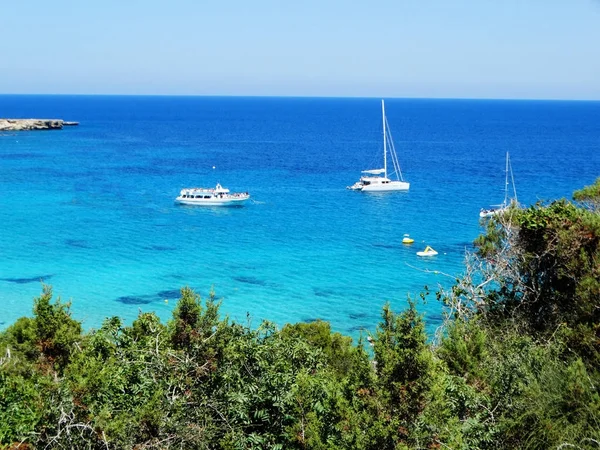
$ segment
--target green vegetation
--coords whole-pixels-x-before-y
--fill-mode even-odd
[[[591,185],[583,188],[574,192],[573,197],[575,201],[579,202],[586,207],[594,211],[600,211],[600,177]]]
[[[163,449],[475,449],[552,448],[600,449],[600,215],[591,206],[600,182],[574,197],[583,207],[564,200],[521,210],[513,209],[488,221],[484,235],[477,238],[478,251],[469,257],[464,273],[449,292],[437,292],[448,314],[442,334],[430,342],[415,301],[409,301],[407,310],[397,314],[386,304],[374,335],[354,345],[349,337],[333,332],[326,321],[287,325],[281,329],[266,321],[255,329],[219,318],[219,304],[212,293],[204,303],[191,289],[185,288],[169,322],[164,324],[153,314],[142,314],[128,327],[118,317],[107,318],[100,329],[84,333],[80,323],[71,318],[69,305],[52,299],[52,290],[46,286],[34,303],[32,318],[22,318],[0,334],[0,448]]]

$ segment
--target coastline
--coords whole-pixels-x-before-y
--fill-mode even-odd
[[[11,119],[5,118],[0,120],[0,131],[18,131],[41,130],[46,130],[61,129],[65,126],[75,126],[79,124],[78,122],[66,121],[59,119]]]

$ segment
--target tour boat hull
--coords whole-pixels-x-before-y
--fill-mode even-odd
[[[182,189],[179,196],[175,199],[175,203],[178,204],[192,206],[232,206],[241,205],[251,197],[248,193],[230,193],[229,189],[224,188],[219,184],[217,184],[216,188],[188,188]]]
[[[249,196],[245,198],[227,199],[196,199],[176,198],[175,201],[176,203],[181,205],[198,206],[238,206],[244,204],[249,198]]]

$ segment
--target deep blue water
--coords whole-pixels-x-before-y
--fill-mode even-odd
[[[411,182],[411,191],[376,195],[349,191],[344,188],[358,179],[361,170],[382,164],[380,99],[66,96],[0,96],[0,117],[60,118],[81,123],[59,131],[0,133],[0,329],[31,313],[33,298],[41,294],[40,278],[53,287],[55,295],[72,302],[72,312],[87,328],[98,327],[106,316],[118,315],[129,323],[140,311],[155,311],[163,320],[169,319],[181,286],[189,286],[205,297],[212,288],[223,301],[221,313],[246,324],[248,312],[253,325],[266,318],[280,324],[326,318],[336,330],[356,337],[361,329],[374,330],[386,300],[399,311],[426,286],[450,285],[452,277],[460,274],[465,251],[480,232],[479,209],[503,201],[505,152],[510,151],[519,201],[525,204],[571,196],[573,191],[593,182],[600,173],[600,102],[507,101],[386,99],[386,111],[405,178]],[[217,181],[234,191],[249,191],[253,201],[241,208],[195,208],[174,205],[174,199],[182,187],[215,185]],[[441,306],[433,299],[419,306],[432,330],[439,325]],[[427,261],[414,255],[427,245],[434,247],[440,255]],[[400,244],[404,232],[416,239],[412,247]]]

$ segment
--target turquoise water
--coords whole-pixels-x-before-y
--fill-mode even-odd
[[[361,329],[374,330],[386,300],[398,311],[427,286],[450,285],[453,276],[460,275],[465,251],[480,231],[479,209],[503,200],[505,152],[510,151],[519,200],[524,204],[570,196],[574,190],[593,182],[600,173],[600,102],[555,102],[386,99],[386,111],[405,178],[412,183],[409,192],[367,194],[345,190],[360,176],[360,170],[381,165],[381,99],[162,97],[0,96],[2,116],[57,118],[79,121],[81,125],[57,131],[0,133],[0,327],[4,328],[23,315],[31,315],[32,299],[41,293],[40,278],[53,287],[56,296],[72,301],[72,312],[87,328],[98,327],[106,316],[118,315],[129,323],[141,311],[154,311],[165,320],[170,317],[181,287],[190,286],[205,297],[212,288],[223,301],[221,311],[235,320],[257,324],[264,318],[279,323],[327,319],[335,330],[357,337]],[[172,202],[182,187],[213,186],[219,182],[233,191],[249,191],[253,201],[240,208],[205,208],[178,206]],[[431,331],[440,324],[441,306],[433,298],[420,307]],[[440,255],[420,260],[415,253],[430,244]],[[400,243],[405,232],[416,240],[411,247]]]

